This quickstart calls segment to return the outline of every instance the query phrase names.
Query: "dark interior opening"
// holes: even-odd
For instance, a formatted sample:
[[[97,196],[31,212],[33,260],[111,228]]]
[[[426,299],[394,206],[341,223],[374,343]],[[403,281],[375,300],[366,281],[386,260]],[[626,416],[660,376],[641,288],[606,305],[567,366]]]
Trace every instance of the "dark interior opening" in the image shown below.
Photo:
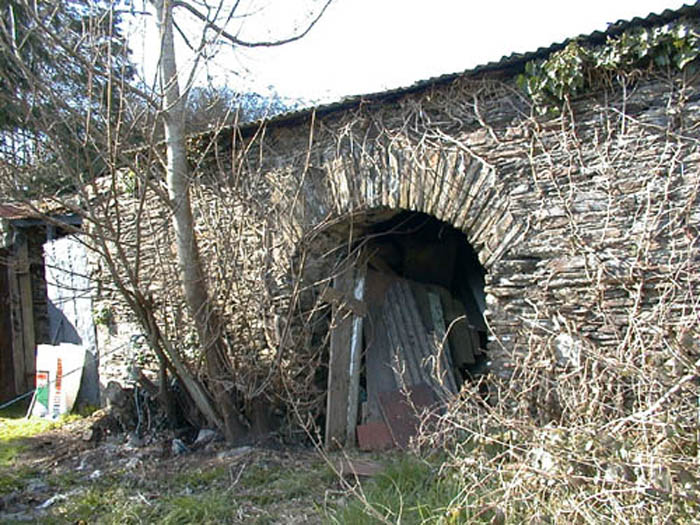
[[[486,272],[463,232],[440,220],[424,213],[403,211],[389,219],[373,225],[367,238],[368,267],[379,272],[391,273],[408,280],[440,287],[443,304],[452,299],[452,312],[448,314],[446,305],[444,304],[450,347],[456,380],[458,387],[463,381],[474,379],[487,373],[487,331],[483,315],[485,307],[484,278]],[[464,338],[471,338],[468,351],[464,349]]]

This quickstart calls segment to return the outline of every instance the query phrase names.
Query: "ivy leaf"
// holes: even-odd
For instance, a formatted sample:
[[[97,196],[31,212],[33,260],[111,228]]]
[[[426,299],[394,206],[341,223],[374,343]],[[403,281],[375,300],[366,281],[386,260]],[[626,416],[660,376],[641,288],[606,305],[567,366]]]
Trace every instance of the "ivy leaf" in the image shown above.
[[[680,70],[684,70],[685,66],[697,58],[698,54],[697,50],[685,50],[678,54],[675,59],[676,67]]]
[[[542,104],[548,112],[569,96],[575,95],[589,87],[600,78],[600,73],[615,71],[623,72],[648,65],[649,60],[658,67],[672,66],[680,70],[690,65],[700,56],[699,35],[681,24],[668,25],[651,29],[639,29],[626,32],[616,38],[609,37],[605,45],[590,49],[583,47],[573,40],[563,49],[551,54],[548,59],[529,62],[525,66],[525,72],[517,78],[518,86],[528,93],[536,105]]]

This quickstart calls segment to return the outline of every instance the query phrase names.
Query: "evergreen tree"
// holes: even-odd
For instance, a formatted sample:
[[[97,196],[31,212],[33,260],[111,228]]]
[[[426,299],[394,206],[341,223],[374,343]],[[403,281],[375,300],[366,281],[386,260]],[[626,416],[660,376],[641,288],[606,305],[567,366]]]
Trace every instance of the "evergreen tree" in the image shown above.
[[[28,0],[0,0],[0,160],[6,165],[17,167],[42,164],[49,170],[51,165],[60,163],[62,171],[83,172],[83,177],[100,169],[94,137],[112,127],[122,118],[119,102],[122,96],[124,84],[132,79],[134,70],[129,61],[127,46],[119,28],[120,19],[111,2],[103,0],[62,0],[58,2],[35,2]],[[26,189],[30,182],[41,182],[41,188],[33,187],[34,192],[56,191],[69,177],[60,177],[55,173],[45,180],[22,181],[21,185]],[[34,179],[39,175],[33,169]]]

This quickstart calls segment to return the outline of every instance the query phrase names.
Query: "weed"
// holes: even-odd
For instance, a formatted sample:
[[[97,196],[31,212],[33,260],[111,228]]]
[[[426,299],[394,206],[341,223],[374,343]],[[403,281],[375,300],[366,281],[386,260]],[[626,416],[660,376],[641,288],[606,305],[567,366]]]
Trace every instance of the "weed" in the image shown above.
[[[24,440],[28,438],[59,427],[64,424],[80,418],[80,416],[74,416],[71,415],[63,417],[56,421],[36,418],[16,418],[0,417],[0,468],[11,466],[16,458],[26,447]]]
[[[229,492],[224,491],[195,495],[178,496],[168,499],[160,505],[164,512],[159,518],[159,522],[165,525],[170,525],[194,523],[207,524],[216,524],[229,521],[236,511],[236,505]]]
[[[220,484],[227,481],[227,472],[224,466],[217,466],[217,467],[206,469],[199,468],[195,470],[184,471],[175,475],[169,480],[169,484],[175,491],[180,490],[184,490],[195,491],[208,488],[215,484]]]
[[[327,517],[335,523],[349,524],[386,523],[440,523],[444,521],[448,511],[461,494],[461,487],[459,482],[453,478],[441,475],[437,468],[437,463],[431,463],[413,456],[407,455],[395,461],[387,467],[386,471],[364,485],[358,493],[359,497],[354,499],[344,507],[339,506],[329,511]]]
[[[290,467],[284,464],[264,463],[253,465],[244,471],[240,484],[245,487],[250,500],[257,505],[265,505],[282,501],[288,501],[312,495],[321,486],[327,486],[335,481],[334,475],[328,467],[318,459],[313,464],[298,468]]]

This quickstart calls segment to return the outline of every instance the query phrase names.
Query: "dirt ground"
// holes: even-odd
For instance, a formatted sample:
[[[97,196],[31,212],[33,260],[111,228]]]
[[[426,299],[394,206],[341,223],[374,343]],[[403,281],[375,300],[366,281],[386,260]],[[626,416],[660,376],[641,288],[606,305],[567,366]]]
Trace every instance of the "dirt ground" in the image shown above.
[[[194,449],[191,443],[184,449],[173,442],[173,434],[143,439],[119,433],[111,434],[93,430],[103,414],[99,412],[92,416],[68,423],[59,428],[22,440],[20,451],[12,463],[12,472],[6,473],[0,494],[0,522],[74,523],[159,522],[189,522],[266,523],[327,523],[323,508],[344,499],[347,486],[334,467],[336,459],[324,457],[312,449],[249,446],[230,448],[223,441],[215,440]],[[195,507],[208,507],[210,514],[196,515],[201,509],[180,509],[188,500]],[[165,519],[177,512],[184,513],[182,519]],[[225,510],[213,511],[218,504]],[[124,502],[124,511],[119,510]]]

